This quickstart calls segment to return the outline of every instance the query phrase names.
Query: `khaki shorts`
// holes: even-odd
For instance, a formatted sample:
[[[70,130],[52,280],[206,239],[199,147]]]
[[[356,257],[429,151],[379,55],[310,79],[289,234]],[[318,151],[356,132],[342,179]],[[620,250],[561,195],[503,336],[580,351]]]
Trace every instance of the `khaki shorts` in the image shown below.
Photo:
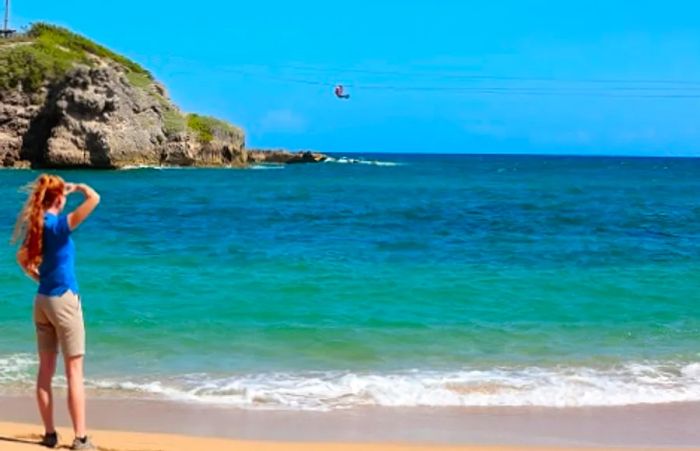
[[[65,357],[85,355],[85,332],[81,302],[76,294],[69,290],[60,296],[47,296],[40,294],[36,295],[34,306],[34,320],[36,328],[38,348],[39,352],[58,352],[59,342],[61,347],[61,351]]]

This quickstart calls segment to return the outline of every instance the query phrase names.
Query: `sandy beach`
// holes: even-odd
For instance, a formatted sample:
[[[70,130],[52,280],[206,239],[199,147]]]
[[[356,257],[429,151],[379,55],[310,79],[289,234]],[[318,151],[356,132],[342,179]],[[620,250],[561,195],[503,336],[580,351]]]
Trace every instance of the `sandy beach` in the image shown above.
[[[108,431],[94,431],[93,436],[100,449],[119,450],[137,450],[142,451],[151,450],[186,451],[195,450],[278,451],[359,451],[372,449],[377,450],[397,451],[404,450],[421,450],[436,449],[434,445],[426,446],[394,445],[382,444],[338,444],[316,443],[295,443],[238,441],[223,439],[193,437],[174,435]],[[32,425],[13,423],[0,423],[0,450],[16,451],[35,449],[40,436],[36,433],[37,427]],[[447,451],[455,450],[478,449],[505,450],[513,448],[493,447],[488,448],[452,447],[439,447],[439,449]],[[65,438],[71,436],[69,431],[63,428],[58,430],[63,439],[61,445],[69,444],[70,440]]]
[[[115,451],[187,451],[196,450],[237,451],[366,451],[370,450],[385,451],[425,451],[429,450],[448,451],[517,451],[540,450],[590,450],[621,449],[610,447],[562,447],[488,446],[484,445],[472,446],[463,445],[458,446],[373,443],[328,443],[240,441],[225,439],[196,437],[179,435],[110,431],[97,430],[93,432],[94,441],[99,444],[97,449]],[[36,449],[40,438],[36,425],[13,423],[0,423],[0,450],[19,451]],[[60,427],[58,431],[62,439],[60,447],[69,444],[70,430]],[[635,448],[628,449],[653,449],[660,450],[664,448]]]
[[[700,404],[690,403],[609,408],[563,409],[524,408],[440,409],[358,409],[330,412],[256,411],[204,405],[148,400],[91,398],[89,404],[91,433],[101,449],[120,450],[285,450],[417,450],[438,449],[442,450],[615,449],[700,449],[700,433],[695,426],[700,413]],[[41,430],[32,398],[25,396],[0,396],[0,449],[15,450],[32,449]],[[64,398],[60,394],[56,399],[57,419],[64,444],[73,439],[64,407]]]

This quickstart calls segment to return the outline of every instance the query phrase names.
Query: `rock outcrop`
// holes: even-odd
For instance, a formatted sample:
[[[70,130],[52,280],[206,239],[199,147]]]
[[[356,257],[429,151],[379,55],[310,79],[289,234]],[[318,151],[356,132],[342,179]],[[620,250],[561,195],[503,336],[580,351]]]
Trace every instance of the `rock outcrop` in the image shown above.
[[[0,155],[3,166],[12,166],[24,160],[36,167],[72,167],[115,168],[134,165],[221,166],[241,166],[246,164],[245,141],[243,132],[231,126],[229,131],[214,134],[213,139],[203,141],[192,131],[169,132],[166,122],[168,116],[181,116],[183,124],[186,119],[166,97],[164,90],[157,94],[132,86],[124,73],[112,65],[105,64],[96,67],[78,66],[71,70],[60,83],[47,86],[38,93],[27,95],[18,90],[0,91]]]
[[[222,166],[242,166],[247,164],[244,133],[241,129],[215,118],[182,113],[168,97],[164,87],[139,65],[63,28],[39,23],[16,41],[0,40],[0,167],[72,167],[115,168],[137,165]]]
[[[42,109],[42,104],[38,101],[42,97],[41,93],[31,96],[24,95],[17,91],[6,91],[0,90],[0,165],[7,167],[22,165],[22,151],[24,143],[24,138]]]
[[[69,74],[65,81],[52,92],[54,100],[48,108],[54,110],[46,112],[54,121],[44,154],[31,155],[30,160],[46,166],[88,166],[100,168],[116,167],[131,164],[156,164],[160,162],[160,157],[166,138],[162,125],[162,107],[144,91],[131,87],[125,76],[109,66],[95,67],[78,67]]]
[[[317,163],[322,162],[328,159],[326,155],[317,152],[307,151],[292,152],[280,149],[268,150],[256,149],[247,151],[248,161],[252,163],[272,163],[283,164],[306,163]]]

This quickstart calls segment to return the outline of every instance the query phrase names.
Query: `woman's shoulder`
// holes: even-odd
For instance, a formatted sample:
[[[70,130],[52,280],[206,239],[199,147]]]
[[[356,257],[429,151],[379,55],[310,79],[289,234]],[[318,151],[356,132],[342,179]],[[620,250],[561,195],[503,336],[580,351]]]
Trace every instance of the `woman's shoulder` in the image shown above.
[[[50,213],[46,213],[44,217],[44,228],[50,230],[54,231],[58,233],[69,233],[68,221],[67,220],[67,215],[57,215]]]

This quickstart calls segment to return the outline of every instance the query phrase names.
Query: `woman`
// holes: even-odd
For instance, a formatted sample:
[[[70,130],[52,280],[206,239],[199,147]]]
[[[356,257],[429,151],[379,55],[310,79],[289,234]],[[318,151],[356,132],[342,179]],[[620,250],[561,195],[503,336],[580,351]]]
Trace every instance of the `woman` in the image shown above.
[[[59,344],[64,358],[66,375],[68,383],[68,404],[75,435],[71,449],[78,450],[95,449],[86,434],[85,415],[85,398],[83,376],[83,359],[85,352],[85,332],[78,286],[74,271],[74,245],[70,235],[93,211],[101,200],[99,196],[89,185],[65,183],[59,176],[42,174],[35,182],[31,193],[18,218],[12,241],[22,240],[17,255],[17,260],[23,271],[40,285],[34,303],[34,319],[37,335],[39,362],[36,391],[38,406],[45,429],[41,444],[54,449],[59,441],[54,427],[53,412],[52,379],[55,372]],[[68,195],[77,192],[82,193],[85,199],[75,210],[66,215],[62,214]]]

